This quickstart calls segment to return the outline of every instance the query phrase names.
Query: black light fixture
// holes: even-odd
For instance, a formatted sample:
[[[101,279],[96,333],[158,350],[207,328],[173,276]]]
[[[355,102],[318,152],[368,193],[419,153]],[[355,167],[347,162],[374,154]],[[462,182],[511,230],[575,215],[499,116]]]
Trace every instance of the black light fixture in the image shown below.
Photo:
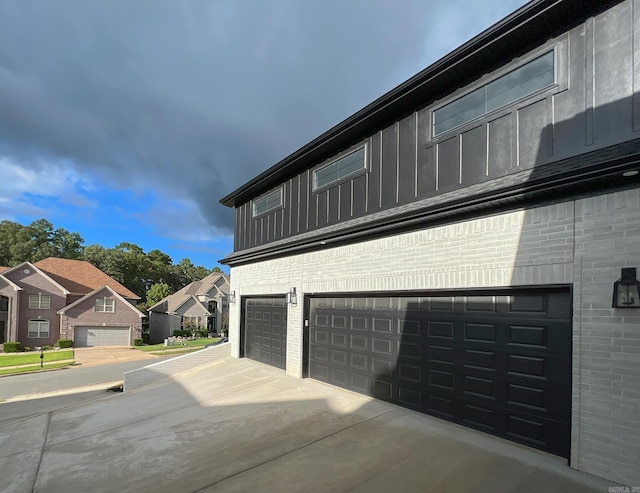
[[[235,303],[236,301],[236,294],[235,290],[229,293],[229,303]]]
[[[289,303],[292,305],[296,305],[297,303],[297,299],[296,288],[292,286],[287,294],[287,303]]]
[[[621,278],[614,283],[613,292],[613,298],[612,307],[617,308],[640,308],[640,283],[636,277],[636,268],[621,268]]]

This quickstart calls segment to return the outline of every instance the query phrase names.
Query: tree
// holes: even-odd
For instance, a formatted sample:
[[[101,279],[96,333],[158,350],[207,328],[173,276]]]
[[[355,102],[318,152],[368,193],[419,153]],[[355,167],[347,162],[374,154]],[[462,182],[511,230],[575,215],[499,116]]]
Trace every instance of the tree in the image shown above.
[[[207,276],[211,272],[203,266],[195,266],[188,258],[184,258],[177,264],[173,266],[173,272],[175,276],[174,280],[179,287],[173,290],[174,291],[189,284],[194,281],[199,280]]]
[[[75,259],[80,258],[83,252],[83,238],[77,233],[68,231],[62,228],[55,229],[51,223],[44,219],[37,219],[27,226],[5,220],[0,223],[0,264],[9,266],[13,266],[25,261],[36,262],[48,257]]]
[[[149,308],[171,294],[171,289],[169,285],[164,283],[156,283],[151,285],[149,289],[146,294],[146,301]]]

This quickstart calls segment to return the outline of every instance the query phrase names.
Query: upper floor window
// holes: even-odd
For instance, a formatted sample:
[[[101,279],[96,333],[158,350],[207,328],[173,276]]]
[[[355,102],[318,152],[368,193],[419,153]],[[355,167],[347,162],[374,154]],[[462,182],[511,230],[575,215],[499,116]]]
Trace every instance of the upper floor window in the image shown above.
[[[38,309],[50,309],[51,305],[51,297],[48,295],[44,295],[38,294],[36,295],[29,295],[29,308]]]
[[[365,146],[364,146],[313,172],[313,190],[323,187],[339,180],[346,176],[365,168]]]
[[[282,206],[282,189],[280,188],[263,196],[253,201],[253,217],[257,216],[278,208]]]
[[[112,313],[115,312],[115,300],[113,299],[101,298],[103,299],[96,299],[95,308],[95,312],[108,312]]]
[[[49,338],[49,320],[42,320],[28,320],[28,338]]]
[[[0,296],[0,312],[7,312],[8,310],[8,298],[1,298]]]
[[[435,136],[524,98],[555,83],[554,58],[554,52],[551,51],[539,57],[463,96],[441,107],[433,112],[433,135]]]

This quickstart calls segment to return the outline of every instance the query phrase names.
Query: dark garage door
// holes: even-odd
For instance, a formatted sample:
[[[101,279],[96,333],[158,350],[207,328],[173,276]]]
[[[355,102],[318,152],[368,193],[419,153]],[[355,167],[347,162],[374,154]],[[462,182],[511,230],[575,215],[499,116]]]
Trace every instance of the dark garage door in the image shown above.
[[[286,365],[287,305],[284,296],[275,298],[244,298],[244,321],[243,340],[244,356],[285,370]]]
[[[570,442],[571,350],[571,297],[568,290],[529,290],[477,295],[413,297],[359,297],[311,298],[309,302],[309,377],[370,395],[560,455],[568,458]]]

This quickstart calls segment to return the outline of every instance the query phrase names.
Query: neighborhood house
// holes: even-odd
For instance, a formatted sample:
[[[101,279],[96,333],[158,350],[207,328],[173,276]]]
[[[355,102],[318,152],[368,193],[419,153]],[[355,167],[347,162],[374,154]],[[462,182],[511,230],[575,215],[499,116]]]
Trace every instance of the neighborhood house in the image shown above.
[[[640,322],[636,272],[640,265],[640,0],[534,0],[260,174],[220,201],[235,211],[234,251],[222,261],[231,267],[230,337],[233,356],[250,358],[280,368],[297,378],[311,378],[369,395],[563,457],[571,467],[624,484],[640,485]]]
[[[30,347],[53,345],[60,339],[73,339],[74,347],[132,345],[134,339],[141,337],[142,321],[143,314],[135,308],[138,296],[88,262],[84,261],[55,258],[48,258],[35,263],[25,262],[12,268],[3,268],[0,272],[0,342],[15,341]]]
[[[228,300],[229,286],[229,276],[223,273],[214,272],[199,281],[195,281],[150,307],[149,312],[150,340],[152,344],[161,343],[167,338],[172,337],[175,331],[184,330],[189,327],[205,330],[210,334],[221,334],[223,329],[227,329]]]

